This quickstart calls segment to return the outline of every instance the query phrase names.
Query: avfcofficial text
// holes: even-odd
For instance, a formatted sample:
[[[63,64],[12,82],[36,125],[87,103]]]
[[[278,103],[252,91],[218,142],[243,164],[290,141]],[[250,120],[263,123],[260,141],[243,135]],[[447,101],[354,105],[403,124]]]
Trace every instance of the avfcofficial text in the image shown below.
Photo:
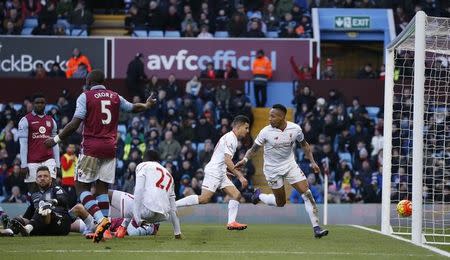
[[[217,50],[213,56],[205,55],[200,56],[194,55],[189,55],[187,49],[180,49],[177,54],[168,56],[164,55],[157,55],[153,54],[148,56],[147,67],[150,70],[187,70],[191,71],[204,70],[208,63],[212,62],[214,64],[214,68],[225,68],[225,63],[231,62],[232,66],[241,71],[251,71],[251,65],[256,55],[256,51],[251,51],[249,56],[237,56],[236,51],[230,50]],[[276,71],[276,51],[271,51],[269,59],[272,61],[272,69]]]

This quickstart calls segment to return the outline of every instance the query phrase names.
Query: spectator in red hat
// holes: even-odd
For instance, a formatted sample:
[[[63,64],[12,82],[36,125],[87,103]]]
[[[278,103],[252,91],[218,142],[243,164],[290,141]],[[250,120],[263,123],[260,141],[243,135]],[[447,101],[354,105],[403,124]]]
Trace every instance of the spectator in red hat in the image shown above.
[[[334,64],[332,59],[331,58],[327,58],[325,63],[326,67],[324,71],[322,71],[321,75],[321,79],[326,80],[336,79],[336,73],[334,69]]]

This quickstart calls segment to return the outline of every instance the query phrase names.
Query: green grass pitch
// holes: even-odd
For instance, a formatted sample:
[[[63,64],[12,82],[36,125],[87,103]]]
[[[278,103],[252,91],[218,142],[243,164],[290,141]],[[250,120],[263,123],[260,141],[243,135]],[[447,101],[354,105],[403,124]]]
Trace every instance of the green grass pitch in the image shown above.
[[[173,240],[170,223],[163,223],[157,236],[145,237],[127,237],[121,240],[115,239],[95,244],[78,234],[71,234],[65,237],[0,237],[0,259],[76,259],[80,260],[89,259],[127,259],[131,260],[140,259],[274,259],[377,259],[447,259],[430,251],[396,239],[348,226],[327,226],[330,231],[329,236],[321,239],[313,238],[311,226],[301,225],[274,225],[252,224],[245,231],[227,231],[224,225],[200,224],[182,224],[183,240]],[[449,251],[450,247],[441,247]]]

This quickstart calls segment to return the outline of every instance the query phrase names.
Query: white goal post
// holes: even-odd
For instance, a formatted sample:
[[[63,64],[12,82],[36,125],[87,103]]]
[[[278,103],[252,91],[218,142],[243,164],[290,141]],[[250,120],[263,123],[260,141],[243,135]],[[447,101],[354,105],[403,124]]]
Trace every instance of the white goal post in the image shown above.
[[[386,48],[386,68],[384,114],[383,180],[382,214],[381,225],[382,233],[409,236],[414,244],[450,244],[450,18],[430,17],[420,10],[403,32]],[[396,214],[396,204],[404,198],[412,201],[413,209],[411,217],[401,218]]]

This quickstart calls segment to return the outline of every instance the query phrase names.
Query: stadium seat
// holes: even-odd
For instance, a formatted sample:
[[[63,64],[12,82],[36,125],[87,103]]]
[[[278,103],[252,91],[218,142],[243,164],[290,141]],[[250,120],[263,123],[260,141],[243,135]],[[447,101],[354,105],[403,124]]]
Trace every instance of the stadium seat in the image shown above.
[[[67,29],[68,28],[70,28],[70,23],[65,19],[58,19],[56,25],[61,26]]]
[[[311,173],[310,162],[308,161],[301,161],[300,163],[300,167],[306,176],[310,173]]]
[[[352,157],[350,153],[345,152],[343,153],[338,153],[338,158],[339,156],[340,160],[346,161],[350,163],[352,163]]]
[[[32,33],[33,28],[23,28],[21,32],[21,35],[31,35]]]
[[[44,112],[47,113],[52,109],[55,108],[59,109],[58,108],[58,106],[56,105],[51,104],[47,104],[45,107]]]
[[[146,30],[134,30],[132,34],[132,37],[148,37],[148,34]]]
[[[278,32],[276,31],[268,31],[266,35],[267,38],[278,38],[279,36]]]
[[[164,35],[163,36],[163,31],[149,31],[148,36],[148,37],[152,37],[154,38],[159,37],[163,37]]]
[[[350,107],[346,107],[346,111],[349,116],[352,110],[352,106],[348,106]]]
[[[118,127],[118,133],[119,133],[122,140],[125,140],[127,129],[126,130],[126,125],[122,124],[119,124]]]
[[[165,37],[168,38],[180,38],[181,36],[179,31],[166,31],[165,33]]]
[[[377,107],[368,106],[367,108],[366,106],[367,113],[368,111],[369,118],[374,119],[374,120],[377,119],[377,114],[379,113],[380,109],[381,108]]]
[[[18,111],[19,110],[22,108],[22,104],[14,104],[13,106],[14,110]]]
[[[203,150],[204,150],[205,146],[205,143],[198,143],[197,146],[197,152],[199,152]]]
[[[25,19],[24,23],[23,28],[33,28],[37,26],[38,26],[38,20],[35,18],[28,18],[26,19]]]
[[[216,31],[214,35],[215,38],[228,38],[229,36],[228,32],[226,31]]]
[[[123,160],[118,160],[116,161],[117,165],[116,163],[116,168],[123,168],[124,167],[124,163]]]
[[[71,30],[71,36],[87,36],[87,31],[83,29],[75,29],[77,28]]]

